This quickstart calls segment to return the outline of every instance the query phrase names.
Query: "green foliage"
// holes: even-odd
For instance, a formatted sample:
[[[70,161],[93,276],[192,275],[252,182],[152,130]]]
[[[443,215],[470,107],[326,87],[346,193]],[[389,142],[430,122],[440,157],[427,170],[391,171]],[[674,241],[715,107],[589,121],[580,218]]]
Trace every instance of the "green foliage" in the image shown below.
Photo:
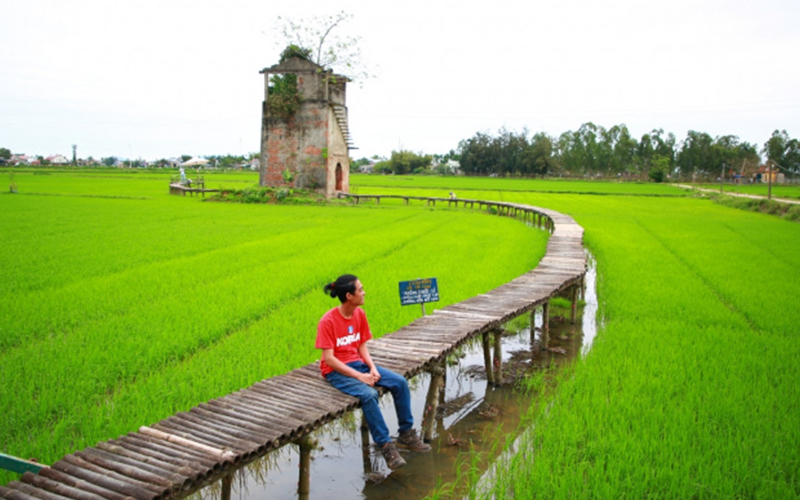
[[[663,182],[667,180],[669,169],[669,158],[657,155],[652,159],[652,164],[649,170],[648,175],[650,179],[657,183]]]
[[[760,198],[755,199],[751,198],[735,196],[727,196],[715,194],[708,196],[719,204],[737,209],[774,215],[788,220],[795,221],[800,217],[800,205],[780,202],[775,200],[771,200]]]
[[[686,178],[691,178],[699,175],[704,178],[718,178],[722,176],[730,176],[735,173],[743,172],[748,165],[754,169],[760,161],[754,146],[746,142],[740,144],[736,136],[724,136],[713,139],[707,134],[694,131],[689,131],[677,154],[676,165],[682,175]]]
[[[624,124],[606,128],[587,121],[576,131],[563,132],[556,140],[541,132],[529,138],[527,131],[516,133],[501,129],[496,137],[482,132],[459,143],[460,168],[466,175],[515,176],[553,176],[626,179],[642,181],[671,178],[677,173],[683,178],[717,178],[724,170],[726,177],[735,174],[748,177],[753,175],[760,163],[756,147],[731,135],[714,138],[704,133],[689,131],[685,140],[678,143],[674,135],[657,129],[645,134],[637,142]],[[767,146],[787,165],[780,167],[787,172],[800,172],[800,153],[793,155],[792,151],[798,151],[798,142],[777,131]],[[656,165],[656,161],[666,159],[666,165]]]
[[[379,161],[374,165],[373,169],[373,173],[378,174],[392,174],[392,168],[388,161]]]
[[[800,173],[800,140],[794,138],[790,138],[786,130],[779,131],[775,130],[771,136],[766,142],[762,150],[768,159],[780,169],[792,173]]]
[[[0,147],[0,158],[7,160],[11,158],[12,154],[10,150],[9,149],[4,147]]]
[[[460,167],[463,172],[469,175],[522,176],[528,177],[538,175],[544,176],[556,168],[556,163],[553,157],[553,140],[544,133],[535,134],[532,138],[528,137],[527,131],[518,134],[502,129],[497,137],[493,138],[484,133],[477,133],[474,137],[460,142],[458,154],[460,161]]]
[[[279,61],[282,63],[293,57],[296,57],[307,61],[311,61],[312,50],[307,48],[301,47],[294,44],[289,44],[282,52]]]
[[[220,169],[236,169],[247,163],[251,159],[247,156],[243,155],[229,155],[218,155],[205,157],[209,160],[209,166],[213,166]],[[163,163],[169,163],[165,160],[162,160]]]
[[[357,171],[359,167],[366,165],[368,165],[373,162],[369,159],[364,157],[357,160],[352,160],[351,158],[350,164],[352,169]]]
[[[420,173],[425,170],[430,168],[432,157],[428,155],[419,154],[404,150],[399,151],[393,151],[390,158],[387,163],[388,170],[397,175],[401,175],[411,173]]]
[[[270,76],[270,84],[268,88],[267,108],[269,113],[274,116],[286,119],[294,116],[299,109],[301,98],[297,84],[297,74],[277,74]]]
[[[257,203],[272,204],[276,203],[291,204],[324,204],[326,201],[325,197],[314,191],[301,190],[284,187],[277,188],[269,187],[252,187],[239,190],[225,190],[205,198],[209,201],[248,203]]]

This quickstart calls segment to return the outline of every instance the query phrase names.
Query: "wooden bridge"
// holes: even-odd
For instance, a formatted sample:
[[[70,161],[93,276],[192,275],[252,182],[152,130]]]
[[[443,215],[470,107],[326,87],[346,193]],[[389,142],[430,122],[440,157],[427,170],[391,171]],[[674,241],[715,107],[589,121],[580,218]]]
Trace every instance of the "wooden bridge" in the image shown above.
[[[182,182],[178,176],[173,176],[170,182],[169,189],[169,193],[172,195],[181,195],[185,196],[187,192],[193,197],[195,192],[200,194],[204,197],[206,193],[213,193],[220,191],[217,189],[205,189],[205,181],[203,177],[199,176],[195,179],[186,181],[186,183]]]
[[[311,448],[303,443],[310,432],[358,407],[358,400],[334,389],[320,375],[318,363],[313,363],[285,374],[267,379],[232,394],[207,402],[131,433],[66,456],[50,466],[42,466],[36,474],[37,464],[28,464],[21,479],[0,487],[0,498],[11,500],[155,500],[179,499],[221,479],[229,492],[231,473],[240,467],[288,443],[298,443],[307,463]],[[430,205],[447,203],[488,210],[499,215],[513,216],[551,232],[545,255],[535,269],[486,293],[439,309],[394,332],[370,341],[370,351],[375,362],[410,378],[424,370],[432,371],[432,390],[440,380],[442,363],[449,354],[470,339],[482,334],[487,375],[490,382],[502,380],[501,365],[491,361],[491,334],[507,321],[542,307],[544,318],[541,345],[547,346],[549,299],[568,293],[572,300],[572,318],[574,323],[577,297],[586,273],[586,256],[582,245],[583,229],[570,217],[551,210],[518,204],[461,199],[347,195],[357,203],[365,200],[380,203],[381,198],[402,198],[406,204],[411,200],[423,200]],[[500,335],[495,335],[495,357],[499,355]]]

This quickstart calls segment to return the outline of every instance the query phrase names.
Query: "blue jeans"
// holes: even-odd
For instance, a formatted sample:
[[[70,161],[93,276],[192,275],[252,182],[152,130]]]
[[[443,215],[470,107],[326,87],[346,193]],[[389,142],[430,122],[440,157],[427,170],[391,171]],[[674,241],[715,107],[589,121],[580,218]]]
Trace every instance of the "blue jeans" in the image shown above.
[[[363,413],[374,442],[381,446],[391,441],[389,432],[379,406],[379,395],[376,389],[354,378],[333,371],[326,376],[327,380],[336,388],[342,392],[360,399]],[[392,394],[401,434],[413,428],[413,419],[411,411],[410,392],[407,381],[404,377],[389,370],[376,365],[381,377],[375,386],[386,387]],[[369,367],[360,360],[346,364],[352,368],[363,373],[369,373]]]

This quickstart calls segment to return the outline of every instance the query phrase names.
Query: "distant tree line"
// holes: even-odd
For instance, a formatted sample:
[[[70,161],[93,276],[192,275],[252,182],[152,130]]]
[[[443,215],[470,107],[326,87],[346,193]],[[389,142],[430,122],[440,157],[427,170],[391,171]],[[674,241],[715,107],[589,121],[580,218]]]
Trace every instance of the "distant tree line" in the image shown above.
[[[406,150],[392,151],[390,158],[373,158],[375,161],[373,168],[374,173],[402,175],[411,174],[431,174],[448,175],[454,172],[447,162],[450,160],[457,160],[458,158],[456,151],[452,150],[445,154],[429,154],[417,153]],[[370,163],[366,158],[362,158],[351,163],[351,169],[357,168],[362,165]]]
[[[689,131],[685,140],[678,142],[673,134],[657,129],[645,134],[639,139],[633,138],[625,125],[616,125],[607,129],[589,122],[584,124],[576,131],[568,131],[555,138],[541,132],[530,136],[526,129],[518,134],[502,128],[495,137],[481,132],[459,143],[458,152],[461,171],[467,175],[601,177],[623,177],[664,181],[667,176],[688,179],[695,177],[705,178],[736,174],[745,176],[754,174],[762,163],[757,146],[730,135],[713,138],[707,133]],[[776,130],[761,150],[768,162],[789,174],[800,173],[800,142],[788,136],[787,132]]]
[[[92,156],[82,159],[74,159],[72,163],[81,166],[98,166],[132,168],[173,168],[193,158],[192,155],[184,154],[177,157],[169,159],[164,158],[152,161],[148,161],[141,159],[131,159],[123,160],[115,156],[103,157],[96,159]],[[241,169],[249,166],[253,159],[258,157],[258,153],[250,153],[246,155],[213,155],[204,157],[208,160],[207,168],[232,169]],[[0,164],[12,158],[12,152],[7,148],[0,147]],[[33,161],[33,165],[49,166],[50,162],[44,157],[38,155],[28,159]]]

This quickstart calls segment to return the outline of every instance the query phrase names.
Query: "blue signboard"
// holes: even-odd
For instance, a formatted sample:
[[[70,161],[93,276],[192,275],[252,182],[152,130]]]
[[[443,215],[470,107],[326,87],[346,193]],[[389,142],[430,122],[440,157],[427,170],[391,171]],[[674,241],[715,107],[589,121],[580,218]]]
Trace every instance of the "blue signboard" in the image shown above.
[[[418,304],[439,301],[439,294],[437,280],[436,278],[427,278],[401,282],[399,284],[399,292],[402,306],[413,304]]]

